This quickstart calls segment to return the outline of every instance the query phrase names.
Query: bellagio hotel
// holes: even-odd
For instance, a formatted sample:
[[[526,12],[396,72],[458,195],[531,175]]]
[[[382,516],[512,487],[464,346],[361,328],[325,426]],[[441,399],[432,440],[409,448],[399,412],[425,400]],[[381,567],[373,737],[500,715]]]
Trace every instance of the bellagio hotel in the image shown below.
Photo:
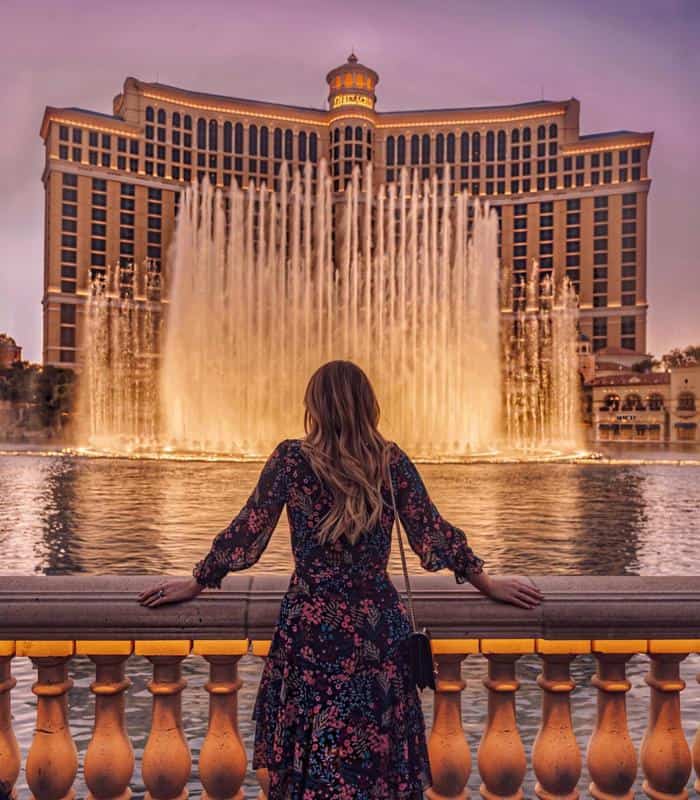
[[[80,365],[84,307],[92,278],[109,266],[120,266],[122,290],[144,300],[159,301],[158,281],[146,281],[146,272],[164,275],[167,295],[168,252],[180,193],[190,182],[206,178],[219,187],[264,182],[278,191],[284,163],[312,170],[312,179],[323,156],[329,161],[334,191],[340,193],[355,164],[371,162],[377,183],[397,181],[402,166],[418,169],[421,178],[449,180],[452,188],[490,199],[501,219],[500,258],[517,283],[535,258],[542,274],[568,275],[580,296],[582,332],[588,336],[595,351],[618,355],[646,353],[646,265],[648,162],[653,134],[623,130],[580,135],[578,99],[545,100],[502,106],[382,112],[376,108],[377,72],[360,64],[354,54],[327,75],[328,108],[317,109],[216,95],[127,78],[110,114],[75,108],[46,108],[40,132],[47,150],[43,178],[45,189],[44,363],[68,366]]]

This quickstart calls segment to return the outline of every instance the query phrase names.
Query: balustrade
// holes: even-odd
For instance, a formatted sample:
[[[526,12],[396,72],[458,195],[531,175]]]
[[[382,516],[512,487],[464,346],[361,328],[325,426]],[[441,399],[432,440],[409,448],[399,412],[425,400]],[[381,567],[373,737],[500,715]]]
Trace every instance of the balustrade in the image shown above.
[[[431,629],[438,675],[428,745],[434,784],[426,792],[427,800],[466,800],[475,746],[481,796],[487,800],[523,798],[523,783],[531,773],[539,800],[577,800],[584,763],[590,778],[589,793],[598,800],[630,800],[637,779],[649,800],[686,800],[694,768],[696,790],[700,791],[700,727],[691,748],[682,728],[680,666],[689,654],[699,653],[700,578],[537,578],[546,600],[532,612],[490,602],[468,587],[456,586],[449,576],[415,576],[416,617]],[[128,800],[136,761],[125,722],[130,656],[143,656],[152,664],[150,728],[140,767],[149,800],[185,800],[192,769],[190,748],[183,731],[182,696],[193,691],[182,676],[182,660],[199,656],[208,662],[208,724],[198,756],[198,778],[206,800],[242,800],[248,760],[238,728],[239,660],[248,653],[265,659],[287,578],[264,576],[226,578],[222,592],[206,592],[190,603],[148,610],[135,602],[138,593],[152,578],[4,578],[0,594],[0,798],[14,797],[22,760],[11,720],[11,697],[17,691],[11,668],[14,659],[28,657],[36,670],[36,729],[24,763],[27,784],[35,800],[71,800],[79,758],[71,733],[67,699],[72,687],[71,659],[86,655],[94,666],[94,728],[84,756],[84,777],[90,800]],[[540,660],[541,717],[529,762],[518,727],[519,660],[527,656]],[[592,656],[597,664],[591,685],[598,695],[594,730],[586,731],[588,746],[580,752],[571,707],[573,661]],[[483,700],[486,717],[481,743],[469,742],[462,724],[463,666],[465,659],[486,658]],[[628,660],[637,653],[648,658],[648,724],[641,741],[634,743],[627,725]],[[268,775],[258,770],[259,800],[267,798]]]

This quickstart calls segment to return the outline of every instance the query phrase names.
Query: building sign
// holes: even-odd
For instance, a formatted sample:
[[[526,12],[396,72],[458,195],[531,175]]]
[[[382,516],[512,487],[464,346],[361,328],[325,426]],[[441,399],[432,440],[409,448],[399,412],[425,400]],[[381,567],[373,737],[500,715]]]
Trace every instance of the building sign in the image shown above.
[[[372,109],[374,104],[372,98],[362,94],[339,94],[332,98],[332,107],[333,109],[349,105],[357,105],[366,107]]]

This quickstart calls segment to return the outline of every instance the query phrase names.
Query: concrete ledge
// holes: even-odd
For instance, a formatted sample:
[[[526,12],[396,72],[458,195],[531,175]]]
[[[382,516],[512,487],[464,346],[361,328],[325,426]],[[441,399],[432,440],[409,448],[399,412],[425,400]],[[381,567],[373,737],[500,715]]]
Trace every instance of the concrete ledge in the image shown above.
[[[135,596],[160,578],[153,576],[1,576],[0,581],[0,640],[143,640],[270,639],[276,622],[281,599],[290,582],[287,574],[229,574],[220,590],[206,590],[194,601],[152,609],[141,606]],[[414,575],[411,579],[418,624],[427,626],[435,639],[660,640],[700,639],[700,577],[532,576],[546,597],[542,605],[530,611],[488,600],[467,584],[457,585],[450,573]],[[398,590],[403,593],[403,576],[391,575]]]

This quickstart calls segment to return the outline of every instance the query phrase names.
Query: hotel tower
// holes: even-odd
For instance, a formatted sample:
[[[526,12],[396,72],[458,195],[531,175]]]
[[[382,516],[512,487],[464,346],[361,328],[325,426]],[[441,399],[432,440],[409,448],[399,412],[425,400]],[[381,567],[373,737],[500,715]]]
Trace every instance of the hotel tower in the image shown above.
[[[376,110],[378,75],[351,54],[346,63],[328,72],[328,108],[318,109],[216,95],[127,78],[110,114],[75,108],[46,107],[41,128],[45,149],[45,248],[43,314],[43,363],[73,367],[80,366],[85,302],[94,276],[118,266],[120,292],[158,304],[161,279],[167,295],[169,249],[181,190],[193,181],[207,180],[224,189],[234,182],[245,188],[251,181],[279,191],[284,163],[316,173],[322,157],[328,161],[334,192],[341,193],[355,166],[373,165],[372,176],[377,183],[397,182],[402,166],[417,171],[420,179],[433,178],[489,200],[500,217],[500,259],[516,286],[535,259],[542,275],[569,276],[580,296],[580,325],[596,352],[627,356],[646,353],[646,266],[648,163],[653,134],[623,130],[580,135],[578,99],[545,100],[502,106],[396,111]]]

